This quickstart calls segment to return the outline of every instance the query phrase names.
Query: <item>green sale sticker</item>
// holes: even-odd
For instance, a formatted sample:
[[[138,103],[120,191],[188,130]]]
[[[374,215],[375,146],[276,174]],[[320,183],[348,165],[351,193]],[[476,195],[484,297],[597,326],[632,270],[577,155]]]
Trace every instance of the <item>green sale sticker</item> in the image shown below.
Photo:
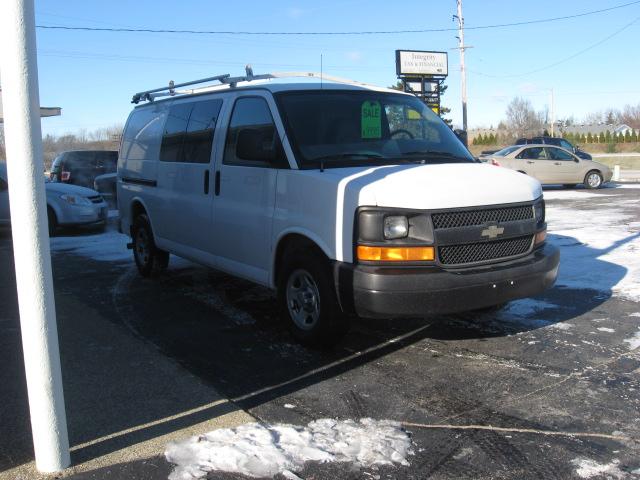
[[[361,138],[366,139],[378,139],[382,137],[381,118],[381,109],[380,102],[374,101],[366,101],[362,103],[361,112]]]

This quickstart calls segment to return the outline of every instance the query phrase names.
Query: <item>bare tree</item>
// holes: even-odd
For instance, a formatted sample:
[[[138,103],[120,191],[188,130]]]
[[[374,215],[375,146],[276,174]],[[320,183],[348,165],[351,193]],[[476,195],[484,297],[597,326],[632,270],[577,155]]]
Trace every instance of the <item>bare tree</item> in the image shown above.
[[[538,134],[542,129],[544,122],[544,112],[536,112],[533,107],[530,101],[517,96],[508,104],[506,112],[506,120],[507,128],[511,135],[518,137],[534,135]]]
[[[623,110],[620,114],[619,119],[620,123],[626,124],[632,128],[637,130],[640,129],[640,104],[635,106],[631,105],[626,105]]]

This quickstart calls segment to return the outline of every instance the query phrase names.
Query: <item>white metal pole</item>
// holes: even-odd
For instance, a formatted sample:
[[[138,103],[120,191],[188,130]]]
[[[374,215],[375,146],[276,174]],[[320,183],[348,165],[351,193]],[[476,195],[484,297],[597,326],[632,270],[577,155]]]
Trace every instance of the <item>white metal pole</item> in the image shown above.
[[[460,63],[461,85],[462,106],[463,122],[463,130],[467,131],[467,102],[466,81],[465,58],[464,31],[464,21],[462,11],[462,0],[457,0],[457,13],[459,28],[459,35],[458,33],[459,41]]]
[[[550,131],[551,137],[554,137],[554,133],[555,115],[555,107],[554,94],[554,90],[555,89],[551,88],[551,109],[550,107],[551,113],[551,126]]]
[[[40,118],[36,50],[35,20],[33,0],[3,0],[0,9],[0,31],[2,47],[0,51],[0,69],[2,76],[4,124],[14,255],[23,348],[36,467],[43,472],[57,472],[70,465],[70,457],[61,373],[48,233]]]

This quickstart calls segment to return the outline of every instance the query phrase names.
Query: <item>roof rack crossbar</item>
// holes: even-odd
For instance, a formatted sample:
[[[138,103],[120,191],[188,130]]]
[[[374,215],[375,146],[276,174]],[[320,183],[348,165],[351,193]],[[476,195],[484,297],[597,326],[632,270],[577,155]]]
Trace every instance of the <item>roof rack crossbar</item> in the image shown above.
[[[365,83],[315,72],[276,72],[258,75],[254,75],[249,64],[246,68],[247,76],[232,77],[228,74],[221,75],[179,84],[174,84],[172,80],[168,86],[137,93],[133,96],[132,103],[137,103],[141,101],[153,101],[156,97],[194,94],[222,88],[235,88],[239,82],[250,82],[256,80],[264,80],[280,78],[316,78],[332,82],[346,84],[364,86],[375,88],[380,88]],[[194,85],[213,81],[217,81],[221,84],[208,85],[196,88],[177,91],[176,88]]]
[[[166,95],[173,95],[175,88],[178,88],[207,82],[216,81],[224,82],[224,80],[230,77],[230,73],[187,82],[176,84],[172,81],[170,81],[169,85],[165,87],[161,87],[137,93],[132,97],[132,103],[137,103],[142,100],[151,100],[154,98],[150,94],[167,91]]]

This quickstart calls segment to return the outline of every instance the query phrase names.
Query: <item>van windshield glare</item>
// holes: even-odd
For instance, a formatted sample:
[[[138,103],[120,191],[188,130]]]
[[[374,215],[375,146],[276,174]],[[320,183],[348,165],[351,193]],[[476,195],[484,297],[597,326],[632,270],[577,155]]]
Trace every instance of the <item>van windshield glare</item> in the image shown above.
[[[473,158],[447,125],[430,109],[418,99],[408,95],[369,91],[335,90],[315,90],[277,93],[276,98],[289,140],[300,168],[304,169],[397,164],[406,163],[449,163],[474,162]]]

